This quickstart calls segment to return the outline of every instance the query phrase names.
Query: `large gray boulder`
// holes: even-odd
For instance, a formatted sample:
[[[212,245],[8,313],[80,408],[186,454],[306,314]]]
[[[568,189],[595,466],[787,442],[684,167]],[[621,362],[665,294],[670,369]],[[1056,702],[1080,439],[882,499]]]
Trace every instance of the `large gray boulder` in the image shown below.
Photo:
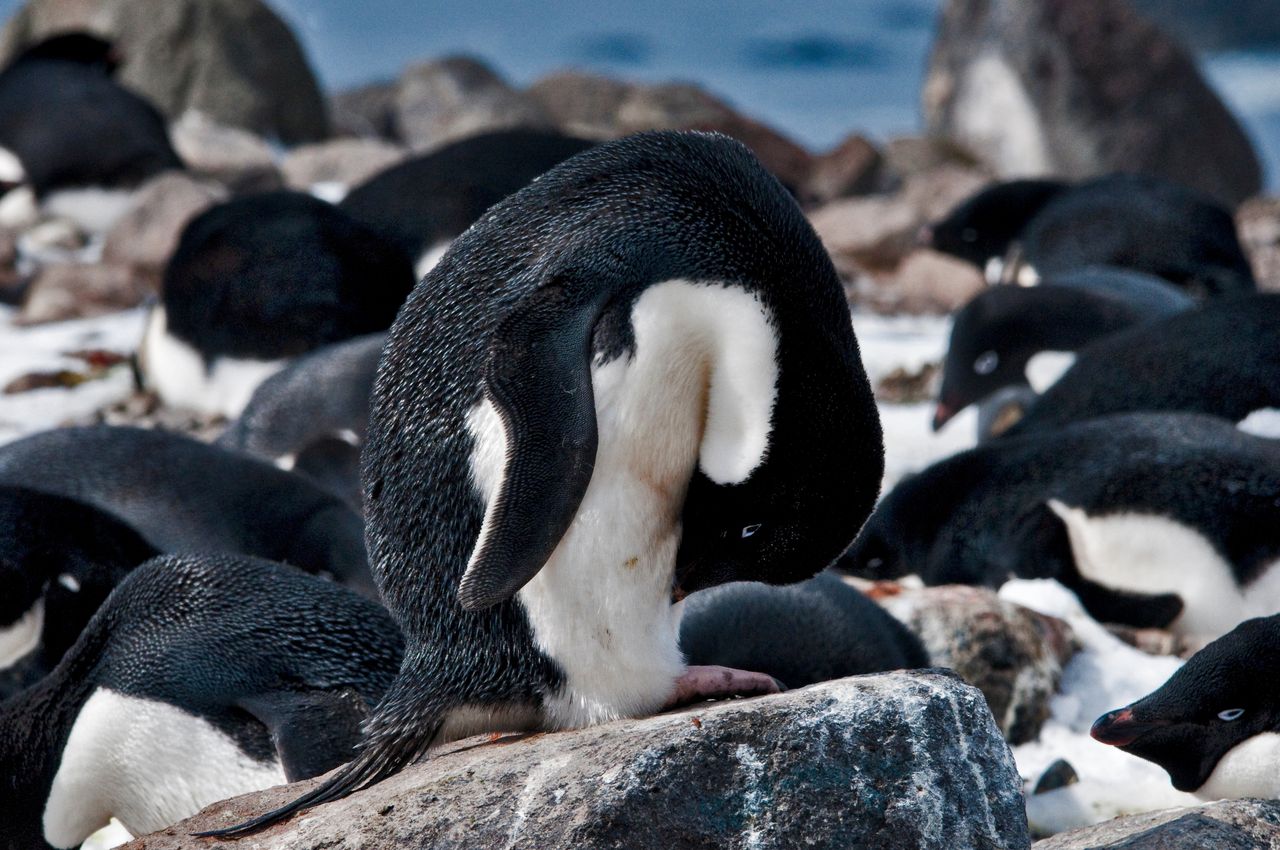
[[[1077,180],[1114,171],[1145,171],[1183,183],[1233,206],[1258,192],[1262,181],[1259,160],[1239,124],[1202,78],[1190,54],[1121,0],[948,0],[942,14],[922,97],[928,132],[957,140],[973,150],[1005,177],[1054,174]]]
[[[855,677],[767,698],[700,705],[674,713],[569,732],[498,739],[471,739],[450,745],[431,759],[366,790],[244,839],[217,843],[219,848],[314,850],[321,848],[654,848],[874,847],[883,850],[927,848],[1013,850],[1030,846],[1020,783],[1013,760],[979,693],[945,672],[917,672]],[[137,850],[209,847],[188,833],[229,825],[290,799],[315,783],[309,781],[215,804],[193,818],[127,846]]]
[[[1095,825],[1058,834],[1035,844],[1035,850],[1156,850],[1269,850],[1280,846],[1280,801],[1232,800],[1183,809],[1172,809],[1121,817]]]
[[[100,33],[116,42],[125,59],[119,73],[121,82],[151,100],[172,121],[190,110],[197,111],[224,125],[243,128],[291,144],[319,140],[328,134],[325,102],[301,48],[286,24],[260,0],[30,0],[8,23],[0,37],[0,64],[8,61],[20,49],[57,32],[80,29]]]

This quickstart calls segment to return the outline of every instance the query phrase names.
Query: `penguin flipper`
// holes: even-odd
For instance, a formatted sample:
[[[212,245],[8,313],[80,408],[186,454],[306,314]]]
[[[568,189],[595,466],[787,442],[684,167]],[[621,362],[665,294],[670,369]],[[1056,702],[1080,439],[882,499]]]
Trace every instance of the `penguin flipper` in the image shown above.
[[[335,691],[309,689],[301,691],[279,691],[260,694],[238,700],[237,705],[267,727],[288,781],[292,782],[317,776],[349,761],[355,756],[361,737],[361,725],[369,713],[359,694],[350,689]]]
[[[592,303],[576,302],[561,285],[549,284],[526,296],[502,322],[492,342],[485,380],[486,395],[500,414],[507,443],[507,454],[501,486],[486,510],[484,523],[459,589],[459,601],[467,610],[479,610],[509,599],[541,570],[572,522],[592,476],[598,439],[591,371],[591,338],[599,309]]]

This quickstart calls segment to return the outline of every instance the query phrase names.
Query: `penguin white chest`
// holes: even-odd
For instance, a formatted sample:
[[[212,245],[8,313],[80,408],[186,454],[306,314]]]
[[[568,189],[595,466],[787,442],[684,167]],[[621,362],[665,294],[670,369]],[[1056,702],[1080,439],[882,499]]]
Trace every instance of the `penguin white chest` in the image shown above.
[[[1204,784],[1193,792],[1198,798],[1209,800],[1254,797],[1268,799],[1280,798],[1280,734],[1273,732],[1264,732],[1246,739],[1224,754]]]
[[[69,736],[45,806],[43,824],[46,840],[56,847],[74,847],[115,816],[133,836],[157,831],[229,796],[285,783],[283,767],[276,761],[260,762],[249,757],[231,739],[204,720],[170,705],[98,687],[81,708]]]
[[[686,488],[696,467],[719,483],[741,482],[764,460],[768,447],[777,377],[775,332],[763,305],[742,289],[672,280],[647,289],[635,303],[631,315],[635,346],[633,354],[592,366],[598,439],[593,475],[572,524],[543,568],[518,594],[532,626],[536,643],[566,674],[565,688],[545,702],[547,724],[557,727],[579,726],[652,712],[664,704],[685,664],[678,646],[679,607],[670,601]],[[477,446],[473,467],[476,486],[486,501],[498,494],[506,445],[497,411],[486,401],[472,411],[470,422]]]

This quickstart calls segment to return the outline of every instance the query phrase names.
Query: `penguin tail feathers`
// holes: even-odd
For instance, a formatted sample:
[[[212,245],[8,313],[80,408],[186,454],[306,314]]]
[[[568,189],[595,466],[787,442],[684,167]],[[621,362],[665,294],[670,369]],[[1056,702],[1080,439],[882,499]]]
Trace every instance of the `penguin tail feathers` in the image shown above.
[[[389,730],[380,735],[372,735],[357,756],[326,781],[289,803],[243,823],[222,829],[193,833],[194,837],[232,838],[249,834],[271,826],[303,810],[342,798],[387,778],[418,759],[425,753],[443,725],[444,711],[439,711],[420,728],[424,734],[418,734],[415,728],[411,734],[388,734]]]

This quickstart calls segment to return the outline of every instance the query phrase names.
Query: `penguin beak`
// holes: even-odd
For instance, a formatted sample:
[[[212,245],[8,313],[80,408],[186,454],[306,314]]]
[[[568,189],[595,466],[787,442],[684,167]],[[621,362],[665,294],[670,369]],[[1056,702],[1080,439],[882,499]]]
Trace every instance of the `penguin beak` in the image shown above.
[[[934,232],[931,225],[925,224],[918,229],[916,236],[916,247],[929,248],[933,247],[933,242]]]
[[[1092,725],[1090,732],[1091,737],[1102,743],[1118,747],[1128,746],[1145,734],[1157,728],[1169,725],[1161,721],[1142,722],[1134,719],[1132,708],[1123,708],[1105,714]]]
[[[937,405],[932,423],[932,431],[935,433],[959,412],[959,410],[946,402],[940,400]]]

